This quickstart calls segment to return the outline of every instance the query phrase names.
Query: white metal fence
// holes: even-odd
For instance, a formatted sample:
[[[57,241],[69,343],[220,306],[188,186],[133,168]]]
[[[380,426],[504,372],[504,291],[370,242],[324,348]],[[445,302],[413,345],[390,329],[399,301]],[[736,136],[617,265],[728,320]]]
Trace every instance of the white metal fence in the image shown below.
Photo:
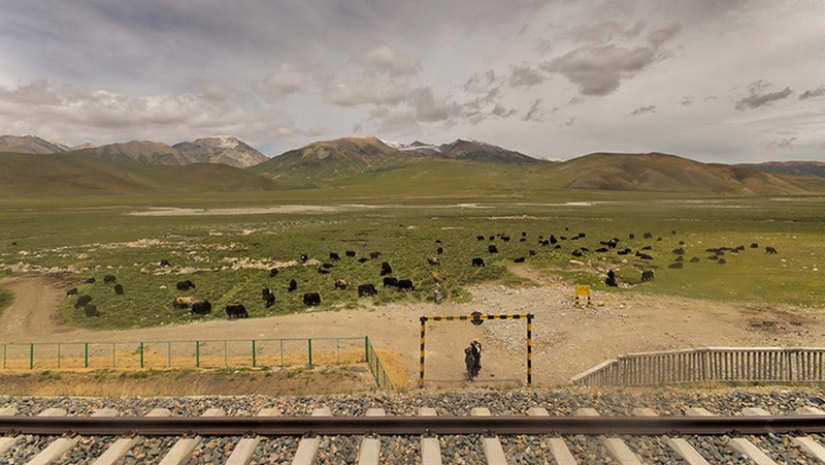
[[[627,385],[653,385],[708,382],[825,382],[825,348],[739,347],[712,347],[669,351],[628,354],[602,363],[571,378],[571,384],[586,386]]]

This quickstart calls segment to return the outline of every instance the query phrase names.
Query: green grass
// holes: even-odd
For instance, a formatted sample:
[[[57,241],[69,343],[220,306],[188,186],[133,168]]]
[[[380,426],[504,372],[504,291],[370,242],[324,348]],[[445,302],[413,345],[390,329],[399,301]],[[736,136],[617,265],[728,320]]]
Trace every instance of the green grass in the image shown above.
[[[519,286],[526,282],[507,271],[516,257],[526,257],[526,265],[568,277],[571,283],[589,284],[599,291],[653,293],[718,300],[822,307],[821,268],[824,264],[822,247],[821,198],[666,199],[644,200],[635,194],[582,192],[505,202],[498,194],[469,198],[385,199],[369,208],[342,207],[340,211],[156,217],[128,214],[160,206],[199,208],[241,208],[297,204],[347,205],[353,197],[336,198],[333,191],[291,191],[279,198],[272,193],[180,196],[175,198],[124,196],[109,204],[97,197],[10,202],[0,205],[4,226],[0,232],[0,268],[17,268],[22,262],[31,273],[61,272],[62,278],[92,298],[102,316],[88,319],[82,309],[74,309],[75,297],[66,298],[60,309],[68,324],[95,329],[121,329],[175,324],[197,319],[223,318],[223,306],[244,303],[251,317],[352,308],[365,303],[428,302],[436,285],[431,273],[436,272],[444,280],[440,287],[447,300],[468,302],[467,286],[487,281]],[[172,306],[173,298],[184,295],[213,303],[213,314],[194,318]],[[396,277],[414,280],[416,290],[403,292],[381,286],[380,262],[389,261]],[[745,246],[739,253],[726,253],[724,266],[708,258],[707,248]],[[602,277],[611,268],[629,288],[607,288]],[[323,305],[309,309],[302,303],[303,292],[320,292]],[[615,254],[626,246],[634,251],[647,247],[654,260]],[[377,296],[358,298],[356,286],[372,282],[380,292]],[[264,285],[276,292],[276,305],[266,310],[260,296]],[[114,274],[126,292],[121,296],[101,280],[105,274]],[[539,245],[539,239],[552,235],[569,237],[557,248]],[[620,238],[618,249],[596,254],[601,241]],[[588,266],[571,265],[572,250],[583,247],[591,250],[578,259]],[[683,269],[668,268],[676,259],[673,249],[685,248]],[[196,289],[180,293],[174,284],[186,278],[195,282]],[[427,256],[436,256],[436,247],[443,247],[440,267],[427,264]],[[333,263],[331,274],[318,274],[319,262]],[[655,270],[655,280],[639,282],[643,270]],[[352,285],[346,290],[335,289],[335,279],[347,279]],[[10,306],[11,296],[0,291],[0,309]],[[297,292],[286,292],[290,278],[300,283]],[[473,257],[484,258],[486,267],[469,266]],[[358,262],[375,250],[382,252],[381,258]],[[500,253],[488,254],[487,245],[496,243]],[[339,253],[341,261],[330,262],[329,252]],[[268,269],[277,266],[281,272],[271,279]],[[766,254],[764,246],[776,247],[778,254]],[[169,259],[172,268],[161,268],[160,260]],[[309,254],[310,262],[301,263],[300,254]],[[97,278],[94,284],[83,283],[89,276]],[[464,203],[479,203],[476,207],[458,207]],[[347,249],[356,252],[355,258],[344,255]],[[570,240],[582,232],[586,237]]]

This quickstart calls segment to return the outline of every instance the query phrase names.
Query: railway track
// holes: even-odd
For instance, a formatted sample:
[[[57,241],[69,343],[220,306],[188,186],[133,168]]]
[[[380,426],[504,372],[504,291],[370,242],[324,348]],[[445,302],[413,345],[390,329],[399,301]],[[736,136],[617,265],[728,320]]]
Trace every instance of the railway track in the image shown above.
[[[357,463],[361,464],[400,463],[390,449],[407,441],[407,450],[417,450],[417,454],[404,456],[403,463],[439,464],[444,463],[546,463],[567,464],[614,463],[621,464],[672,463],[704,464],[717,463],[796,463],[802,456],[806,463],[825,463],[825,412],[808,406],[782,415],[772,415],[764,408],[750,407],[741,410],[738,415],[718,416],[701,407],[687,408],[681,416],[660,416],[651,408],[635,408],[630,416],[602,416],[594,408],[579,408],[569,416],[554,416],[542,407],[531,407],[520,415],[492,415],[487,407],[474,407],[468,416],[436,416],[434,408],[420,407],[414,416],[387,416],[382,408],[367,408],[363,416],[333,416],[329,407],[320,407],[305,416],[285,416],[275,409],[263,408],[253,416],[226,416],[222,409],[206,409],[201,416],[179,417],[160,407],[143,416],[121,416],[116,409],[104,408],[86,416],[67,416],[64,409],[48,408],[35,415],[17,415],[14,408],[0,408],[0,463],[40,465],[52,463],[87,463],[99,465],[130,463],[192,464],[205,463],[247,464],[252,463]],[[475,451],[464,458],[454,449],[444,451],[457,441],[475,445]],[[521,447],[507,444],[516,436],[519,444],[535,444],[537,450],[527,455]],[[776,444],[795,449],[793,461]],[[141,453],[143,443],[150,443],[151,454]],[[209,448],[221,448],[221,453],[209,454]],[[661,448],[647,446],[650,442],[661,444]],[[275,443],[280,452],[272,454]]]

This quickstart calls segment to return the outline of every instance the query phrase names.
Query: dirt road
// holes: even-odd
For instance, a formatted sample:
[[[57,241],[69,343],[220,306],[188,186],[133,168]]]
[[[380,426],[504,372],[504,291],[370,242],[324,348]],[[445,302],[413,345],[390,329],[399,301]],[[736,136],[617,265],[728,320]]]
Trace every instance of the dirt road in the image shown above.
[[[533,314],[533,383],[538,386],[552,386],[567,383],[570,377],[603,361],[626,353],[714,346],[822,346],[825,333],[825,310],[723,303],[634,293],[595,293],[591,309],[574,307],[573,286],[555,275],[543,274],[528,267],[517,267],[514,272],[533,281],[533,286],[513,288],[492,284],[469,287],[473,297],[471,303],[459,304],[446,301],[439,305],[426,303],[398,304],[349,310],[305,313],[259,319],[225,321],[219,320],[156,328],[118,331],[93,331],[69,327],[61,320],[58,310],[67,290],[64,282],[45,276],[8,277],[0,280],[0,286],[15,294],[15,302],[0,316],[0,342],[41,342],[144,341],[148,340],[355,337],[369,336],[375,347],[397,354],[395,372],[403,374],[404,380],[394,380],[401,385],[414,386],[418,377],[420,345],[420,316],[468,315],[477,310],[485,314]],[[463,348],[474,338],[480,339],[484,346],[481,375],[476,382],[508,386],[522,384],[526,378],[526,326],[523,320],[488,321],[477,326],[467,322],[440,322],[427,324],[426,379],[430,385],[447,387],[463,385]]]

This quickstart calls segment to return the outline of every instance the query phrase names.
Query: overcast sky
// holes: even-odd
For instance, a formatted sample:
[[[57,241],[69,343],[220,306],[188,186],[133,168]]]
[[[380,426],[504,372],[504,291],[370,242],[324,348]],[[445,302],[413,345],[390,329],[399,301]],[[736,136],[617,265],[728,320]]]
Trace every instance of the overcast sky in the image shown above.
[[[0,0],[0,134],[34,134],[51,141],[72,145],[152,140],[170,144],[212,135],[235,135],[270,157],[315,141],[348,136],[376,136],[387,141],[445,143],[459,138],[479,140],[540,158],[571,158],[598,151],[670,153],[701,161],[730,163],[775,160],[825,160],[825,3],[821,0],[607,0],[603,1],[537,0]]]

